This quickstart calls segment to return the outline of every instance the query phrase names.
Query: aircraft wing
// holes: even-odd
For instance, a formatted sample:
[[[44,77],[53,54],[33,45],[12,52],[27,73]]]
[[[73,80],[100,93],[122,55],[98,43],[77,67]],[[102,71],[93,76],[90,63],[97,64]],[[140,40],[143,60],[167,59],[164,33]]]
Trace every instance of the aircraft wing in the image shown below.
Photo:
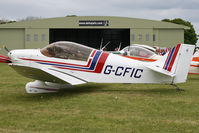
[[[68,83],[72,85],[75,85],[87,83],[87,81],[78,77],[75,76],[67,73],[65,72],[63,72],[59,70],[51,68],[42,68],[43,72],[44,70],[45,72],[50,74]]]

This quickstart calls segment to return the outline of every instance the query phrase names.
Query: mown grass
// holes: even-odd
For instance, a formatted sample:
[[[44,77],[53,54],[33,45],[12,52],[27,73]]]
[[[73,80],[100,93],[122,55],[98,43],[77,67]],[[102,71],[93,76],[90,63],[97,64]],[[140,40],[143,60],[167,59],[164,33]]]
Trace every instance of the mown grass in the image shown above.
[[[169,132],[192,133],[199,132],[199,75],[191,75],[186,83],[178,84],[180,88],[185,89],[185,92],[177,92],[174,87],[170,85],[129,84],[97,84],[91,83],[74,87],[58,93],[48,94],[27,94],[25,91],[25,84],[32,80],[23,77],[4,64],[0,64],[0,132],[11,133],[17,133],[21,132],[30,133],[57,133],[61,132],[74,133],[150,133],[165,133]]]

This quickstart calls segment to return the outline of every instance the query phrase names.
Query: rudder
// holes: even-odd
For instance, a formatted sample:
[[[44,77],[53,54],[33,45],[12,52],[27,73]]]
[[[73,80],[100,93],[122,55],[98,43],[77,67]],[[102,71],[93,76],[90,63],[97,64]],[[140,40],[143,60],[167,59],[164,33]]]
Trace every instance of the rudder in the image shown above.
[[[174,72],[176,75],[173,80],[173,83],[181,83],[186,82],[189,69],[191,61],[192,61],[192,58],[195,47],[195,45],[182,44],[178,44],[176,47],[179,45],[180,45],[180,47],[172,68],[171,67],[171,72]]]
[[[179,44],[173,48],[166,54],[161,58],[158,60],[154,62],[145,64],[145,66],[149,68],[154,71],[161,73],[168,76],[172,77],[173,79],[171,83],[179,83],[186,82],[187,77],[189,69],[193,54],[195,46],[193,45],[183,44]]]

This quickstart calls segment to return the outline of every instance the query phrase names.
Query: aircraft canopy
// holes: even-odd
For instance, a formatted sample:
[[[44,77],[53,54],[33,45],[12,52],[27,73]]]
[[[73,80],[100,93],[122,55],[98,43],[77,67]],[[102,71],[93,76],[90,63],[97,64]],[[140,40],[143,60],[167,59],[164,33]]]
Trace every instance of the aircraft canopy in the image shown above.
[[[123,50],[123,55],[127,55],[127,50],[129,52],[130,56],[134,56],[148,58],[154,55],[155,54],[154,51],[151,50],[146,48],[135,46],[133,45],[129,47],[130,46],[128,46],[121,50],[122,52]]]
[[[56,42],[49,45],[41,49],[41,53],[46,56],[51,57],[65,59],[79,60],[83,61],[87,61],[88,58],[90,54],[93,49],[91,48],[77,43],[65,41],[59,41],[61,42]]]

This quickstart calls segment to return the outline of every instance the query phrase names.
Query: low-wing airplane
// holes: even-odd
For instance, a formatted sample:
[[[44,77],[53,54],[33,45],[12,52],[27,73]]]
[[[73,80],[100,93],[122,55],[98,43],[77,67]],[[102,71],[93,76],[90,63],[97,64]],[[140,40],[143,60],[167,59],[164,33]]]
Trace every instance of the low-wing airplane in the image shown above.
[[[189,74],[199,74],[199,50],[195,51],[195,52],[192,59],[189,71]]]
[[[22,75],[37,81],[26,83],[26,89],[27,93],[40,93],[55,92],[60,89],[68,87],[68,85],[75,85],[82,84],[90,82],[101,83],[149,83],[172,84],[186,82],[188,71],[195,46],[191,45],[183,44],[179,44],[171,50],[171,52],[154,62],[145,62],[134,60],[118,55],[106,52],[88,47],[77,43],[65,41],[61,41],[50,44],[41,49],[35,49],[13,50],[8,52],[8,57],[2,56],[1,62],[8,63],[8,65]]]
[[[111,52],[113,53],[125,56],[125,57],[137,60],[146,61],[152,62],[157,60],[163,57],[161,56],[163,55],[159,55],[155,48],[152,47],[147,45],[133,44],[133,45],[125,47],[125,48],[119,51],[115,51]],[[199,50],[197,50],[194,54],[191,62],[189,70],[189,74],[199,74]]]

